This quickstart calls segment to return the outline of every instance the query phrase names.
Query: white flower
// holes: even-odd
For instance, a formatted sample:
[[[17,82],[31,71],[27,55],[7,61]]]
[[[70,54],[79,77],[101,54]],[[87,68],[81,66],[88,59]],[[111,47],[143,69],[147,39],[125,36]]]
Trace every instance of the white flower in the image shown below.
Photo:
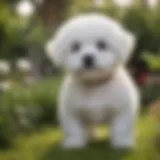
[[[154,7],[155,9],[158,4],[158,0],[148,0],[147,2],[149,7],[154,9]]]
[[[32,68],[30,61],[26,59],[19,59],[16,64],[18,70],[22,72],[30,72]]]
[[[31,16],[34,12],[35,9],[31,2],[27,0],[23,0],[19,2],[16,7],[17,13],[22,16],[26,17]]]
[[[114,0],[114,3],[119,6],[122,7],[127,7],[132,5],[133,3],[133,1],[131,0]]]
[[[9,81],[2,81],[4,82],[0,82],[0,90],[4,92],[4,91],[8,91],[11,87],[11,83],[10,85]]]
[[[8,62],[4,60],[0,60],[0,75],[8,75],[11,69],[10,66],[9,62]]]
[[[94,0],[94,5],[97,7],[102,7],[104,4],[104,0]]]

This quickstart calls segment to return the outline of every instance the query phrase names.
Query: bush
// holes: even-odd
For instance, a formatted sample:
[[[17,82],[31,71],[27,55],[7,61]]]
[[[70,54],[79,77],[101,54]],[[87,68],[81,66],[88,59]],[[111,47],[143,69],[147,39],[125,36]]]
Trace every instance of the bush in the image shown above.
[[[3,147],[3,149],[7,148],[11,145],[13,133],[12,130],[13,129],[10,123],[9,124],[6,118],[3,117],[5,116],[0,115],[0,146],[1,150]]]
[[[138,41],[137,42],[137,47],[135,51],[136,56],[138,56],[139,58],[141,52],[148,51],[153,52],[158,54],[159,50],[160,32],[160,28],[158,27],[160,24],[159,10],[142,9],[141,7],[137,8],[133,8],[135,7],[128,9],[128,10],[122,19],[122,23],[130,30],[136,35]]]
[[[158,84],[154,84],[156,85],[151,85],[143,88],[142,91],[142,100],[143,104],[150,104],[151,103],[158,98],[159,98],[160,92],[160,85]]]
[[[57,95],[59,88],[59,84],[62,78],[58,77],[53,79],[47,80],[42,83],[42,82],[34,85],[27,88],[23,88],[22,86],[16,85],[12,87],[12,89],[5,93],[1,96],[0,105],[0,144],[9,144],[14,134],[21,133],[21,132],[25,133],[27,132],[34,131],[44,126],[45,125],[51,125],[55,124],[57,120],[56,115],[56,105]]]
[[[143,54],[142,52],[142,57],[147,63],[152,71],[156,72],[157,70],[157,72],[160,71],[160,53],[159,53],[156,55],[153,54],[155,53],[145,52]]]

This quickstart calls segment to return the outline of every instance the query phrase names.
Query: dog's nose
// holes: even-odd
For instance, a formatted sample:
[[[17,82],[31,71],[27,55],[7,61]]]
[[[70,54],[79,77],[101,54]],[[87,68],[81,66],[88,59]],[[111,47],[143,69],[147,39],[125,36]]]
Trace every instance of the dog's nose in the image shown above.
[[[94,65],[94,58],[90,55],[86,55],[83,59],[83,64],[86,69],[89,69],[93,67]]]

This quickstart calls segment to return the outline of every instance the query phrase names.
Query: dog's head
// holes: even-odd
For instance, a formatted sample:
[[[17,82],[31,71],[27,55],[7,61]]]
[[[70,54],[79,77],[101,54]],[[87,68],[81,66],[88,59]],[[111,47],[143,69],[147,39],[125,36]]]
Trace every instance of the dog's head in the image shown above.
[[[73,18],[65,23],[59,30],[55,36],[47,45],[47,52],[49,56],[54,62],[58,66],[65,69],[66,71],[74,74],[83,78],[90,79],[96,79],[94,78],[112,74],[117,67],[127,62],[132,52],[134,45],[134,36],[125,29],[118,23],[112,19],[103,15],[97,14],[86,14],[88,15],[83,15]]]

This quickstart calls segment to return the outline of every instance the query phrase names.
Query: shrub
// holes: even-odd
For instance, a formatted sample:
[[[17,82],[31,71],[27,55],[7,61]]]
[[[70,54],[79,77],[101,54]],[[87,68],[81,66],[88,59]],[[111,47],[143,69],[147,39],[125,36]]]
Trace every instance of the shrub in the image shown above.
[[[6,145],[12,140],[14,134],[21,133],[21,132],[25,133],[31,131],[35,131],[35,130],[40,128],[44,125],[52,125],[56,123],[56,102],[59,85],[61,78],[59,77],[55,77],[54,79],[50,79],[43,82],[38,83],[27,88],[17,85],[13,86],[12,89],[2,95],[0,101],[0,143]]]
[[[144,52],[143,54],[142,52],[142,58],[146,61],[149,66],[151,70],[156,72],[157,70],[157,72],[160,71],[160,53],[156,55],[153,53],[148,52]]]
[[[160,85],[158,84],[154,84],[156,85],[150,85],[146,87],[145,86],[142,90],[142,100],[143,104],[149,104],[159,97],[160,93]]]

